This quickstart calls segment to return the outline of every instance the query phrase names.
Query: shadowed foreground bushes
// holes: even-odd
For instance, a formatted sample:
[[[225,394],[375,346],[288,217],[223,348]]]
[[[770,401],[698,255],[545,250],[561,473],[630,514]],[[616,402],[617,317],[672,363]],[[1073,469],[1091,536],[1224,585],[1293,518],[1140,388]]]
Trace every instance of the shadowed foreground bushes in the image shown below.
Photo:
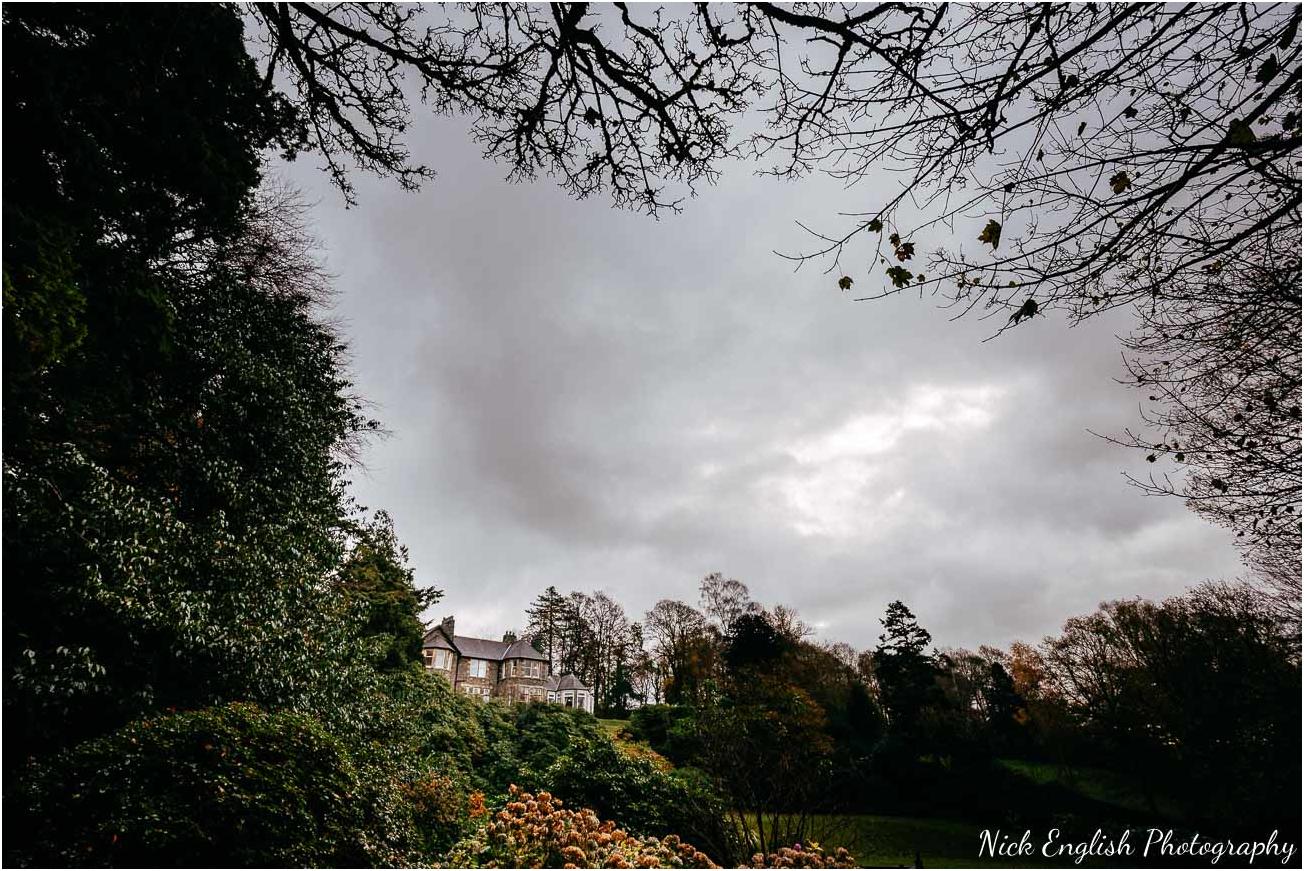
[[[141,720],[69,751],[34,772],[21,799],[9,806],[24,808],[21,830],[30,840],[31,855],[23,857],[34,864],[144,866],[191,865],[274,866],[399,864],[411,858],[403,848],[413,835],[402,807],[397,807],[361,772],[342,743],[310,716],[288,713],[270,713],[252,704],[238,704]]]
[[[627,861],[639,867],[680,867],[741,860],[718,797],[692,770],[667,772],[621,752],[588,714],[548,705],[508,706],[460,697],[441,679],[421,673],[394,674],[371,704],[329,720],[241,703],[147,717],[27,767],[9,786],[6,865],[136,866],[327,866],[514,865],[551,861],[577,837],[611,848],[601,861]],[[499,843],[499,834],[513,829],[492,811],[505,805],[512,816],[526,791],[539,794],[558,815],[548,819],[580,834],[555,842],[555,831],[542,841]],[[340,724],[353,719],[368,724],[358,731]],[[699,846],[681,849],[680,837]]]

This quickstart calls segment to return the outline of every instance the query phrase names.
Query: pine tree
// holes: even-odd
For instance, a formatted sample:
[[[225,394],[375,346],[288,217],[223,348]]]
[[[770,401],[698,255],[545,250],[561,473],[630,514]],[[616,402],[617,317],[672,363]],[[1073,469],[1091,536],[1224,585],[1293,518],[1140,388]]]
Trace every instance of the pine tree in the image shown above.
[[[548,657],[550,674],[558,674],[562,647],[562,632],[565,625],[566,598],[559,593],[555,586],[550,586],[537,597],[531,607],[527,609],[528,624],[525,637],[538,649]]]

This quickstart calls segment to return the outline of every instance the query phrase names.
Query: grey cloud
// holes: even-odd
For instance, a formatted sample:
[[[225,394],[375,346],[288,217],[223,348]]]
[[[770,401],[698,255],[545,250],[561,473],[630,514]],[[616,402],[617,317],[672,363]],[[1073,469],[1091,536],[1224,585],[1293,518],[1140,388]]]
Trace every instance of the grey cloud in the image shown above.
[[[871,646],[886,602],[905,598],[942,646],[1038,638],[1106,597],[1173,594],[1193,582],[1238,571],[1229,540],[1173,502],[1143,498],[1120,478],[1123,468],[1145,472],[1145,462],[1087,434],[1133,423],[1137,397],[1112,381],[1120,371],[1113,334],[1127,327],[1120,317],[1070,330],[1048,317],[988,343],[994,322],[963,320],[913,297],[854,304],[819,267],[795,271],[771,252],[798,246],[797,218],[818,223],[864,196],[819,179],[790,185],[753,177],[740,165],[678,215],[659,220],[612,210],[603,200],[573,202],[548,182],[505,185],[501,168],[482,161],[454,122],[428,119],[415,126],[414,155],[440,169],[440,177],[415,196],[385,182],[359,178],[360,207],[347,211],[308,158],[282,171],[318,202],[314,215],[340,293],[335,311],[352,346],[357,383],[393,435],[371,447],[356,485],[364,504],[391,509],[422,581],[447,590],[436,611],[457,613],[461,631],[490,633],[522,624],[525,605],[543,587],[609,591],[636,617],[662,596],[695,599],[697,579],[717,569],[747,582],[760,600],[793,605],[829,639]],[[823,464],[794,456],[862,419],[891,415],[928,387],[954,397],[984,387],[1003,391],[982,427],[953,421],[906,428],[880,453],[852,444],[851,458]],[[827,535],[799,529],[802,511],[827,514]],[[875,284],[862,263],[845,263],[859,290]],[[958,400],[937,411],[939,421],[957,411]]]

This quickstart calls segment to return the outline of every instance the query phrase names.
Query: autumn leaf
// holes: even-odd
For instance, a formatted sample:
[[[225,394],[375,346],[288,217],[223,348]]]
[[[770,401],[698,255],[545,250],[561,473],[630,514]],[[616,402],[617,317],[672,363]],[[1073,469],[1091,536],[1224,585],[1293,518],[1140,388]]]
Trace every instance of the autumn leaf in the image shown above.
[[[1085,130],[1088,122],[1084,121],[1079,124],[1077,131],[1077,135],[1081,135]]]
[[[1031,318],[1037,314],[1039,309],[1039,305],[1035,300],[1030,298],[1024,302],[1022,306],[1011,316],[1010,321],[1016,325],[1024,318]]]
[[[904,262],[912,257],[914,252],[914,243],[907,242],[897,246],[896,255],[899,260]]]
[[[1112,176],[1109,180],[1110,186],[1114,193],[1118,194],[1122,193],[1132,185],[1132,181],[1129,175],[1126,171],[1120,171]]]
[[[994,250],[999,246],[1002,228],[1000,223],[993,219],[989,219],[983,230],[978,238],[979,242],[991,244]]]
[[[1240,119],[1233,119],[1229,125],[1226,137],[1226,142],[1231,145],[1246,147],[1254,144],[1257,140],[1256,136],[1248,123]]]
[[[1255,81],[1266,86],[1276,76],[1279,71],[1279,65],[1276,55],[1271,55],[1263,64],[1258,71],[1255,77]]]
[[[838,280],[838,286],[841,290],[846,291],[852,287],[853,281],[851,277],[845,275]]]
[[[887,268],[886,273],[892,280],[895,287],[900,288],[907,286],[913,275],[909,270],[901,266]]]
[[[1138,113],[1137,109],[1133,106],[1130,105],[1124,109],[1123,113],[1124,117],[1129,118],[1129,119],[1135,117]]]
[[[900,236],[896,233],[894,233],[889,236],[889,242],[895,247],[900,244]]]
[[[867,228],[870,232],[878,233],[882,231],[882,221],[878,218],[874,218],[868,223]]]

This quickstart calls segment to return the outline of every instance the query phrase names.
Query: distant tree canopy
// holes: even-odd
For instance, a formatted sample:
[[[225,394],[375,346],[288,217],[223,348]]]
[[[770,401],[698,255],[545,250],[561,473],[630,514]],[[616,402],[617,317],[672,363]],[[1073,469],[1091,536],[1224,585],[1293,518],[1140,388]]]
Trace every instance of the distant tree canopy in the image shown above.
[[[473,139],[516,180],[548,175],[577,197],[608,193],[619,207],[671,212],[734,159],[752,160],[761,172],[789,179],[820,171],[851,184],[883,169],[897,181],[889,192],[855,197],[839,227],[809,230],[808,244],[789,255],[798,261],[868,263],[882,285],[861,299],[925,288],[961,313],[991,319],[998,333],[1059,309],[1075,322],[1124,305],[1141,315],[1131,340],[1133,384],[1155,397],[1144,415],[1153,432],[1117,439],[1179,466],[1175,482],[1162,472],[1140,486],[1187,497],[1199,513],[1232,528],[1256,569],[1300,562],[1299,270],[1300,176],[1300,10],[1297,4],[826,4],[648,7],[571,4],[430,9],[388,4],[263,3],[247,7],[264,34],[259,63],[268,81],[282,83],[309,146],[323,154],[336,184],[351,198],[350,165],[393,177],[411,188],[433,172],[411,161],[401,138],[410,114],[405,83],[417,86],[432,111],[469,115]],[[940,232],[957,240],[923,251]],[[857,280],[847,273],[837,283],[849,291]]]

